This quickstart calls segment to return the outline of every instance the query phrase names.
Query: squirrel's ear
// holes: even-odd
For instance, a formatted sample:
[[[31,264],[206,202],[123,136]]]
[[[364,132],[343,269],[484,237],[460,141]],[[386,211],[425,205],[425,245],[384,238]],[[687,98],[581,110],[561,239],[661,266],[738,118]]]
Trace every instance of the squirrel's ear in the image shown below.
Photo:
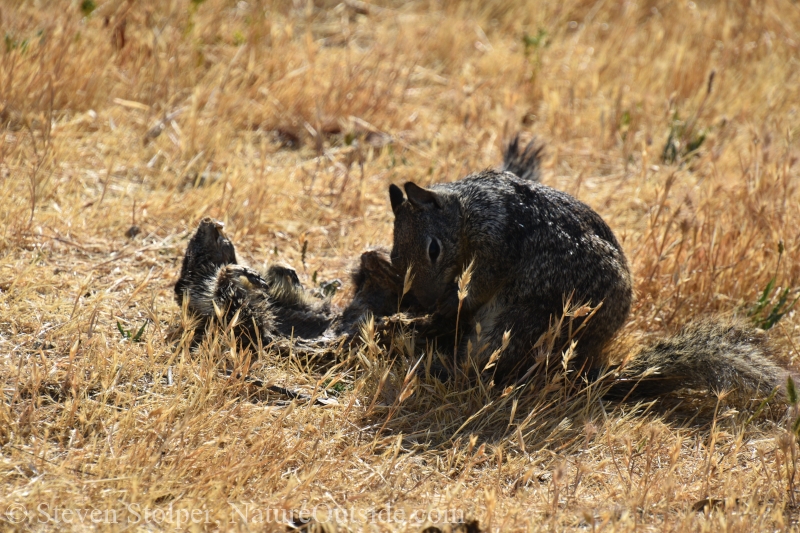
[[[392,210],[395,214],[399,207],[405,200],[404,194],[400,188],[393,184],[391,184],[389,188],[389,193]]]
[[[438,195],[433,191],[419,187],[419,186],[412,182],[407,182],[404,186],[409,201],[417,208],[423,208],[441,207]]]

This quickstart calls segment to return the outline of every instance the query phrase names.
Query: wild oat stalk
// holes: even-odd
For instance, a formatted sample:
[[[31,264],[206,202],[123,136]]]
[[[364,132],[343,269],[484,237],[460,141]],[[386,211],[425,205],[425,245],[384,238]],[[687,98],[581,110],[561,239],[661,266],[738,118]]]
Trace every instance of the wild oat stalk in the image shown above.
[[[510,341],[511,330],[506,330],[502,337],[501,347],[495,350],[491,355],[487,363],[481,371],[485,371],[495,365],[497,360],[506,349]]]
[[[454,377],[457,369],[458,337],[459,323],[463,302],[468,297],[469,291],[469,286],[471,282],[475,260],[473,259],[459,277],[457,281],[458,290],[457,294],[458,298],[458,307],[456,319],[454,341],[453,367]]]
[[[407,269],[405,273],[403,286],[402,293],[398,301],[398,312],[400,312],[400,308],[402,300],[407,293],[411,290],[413,282],[414,277],[413,272],[413,265],[410,264]]]
[[[362,344],[364,348],[357,351],[357,356],[367,369],[371,369],[374,365],[377,356],[380,350],[377,340],[377,334],[374,316],[370,314],[360,327],[360,335]],[[366,356],[363,352],[366,351]]]

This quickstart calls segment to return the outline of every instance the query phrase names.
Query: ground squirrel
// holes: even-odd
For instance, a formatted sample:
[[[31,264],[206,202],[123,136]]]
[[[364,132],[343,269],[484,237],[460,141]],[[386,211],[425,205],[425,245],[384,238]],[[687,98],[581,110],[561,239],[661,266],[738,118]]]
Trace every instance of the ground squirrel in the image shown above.
[[[563,311],[567,297],[572,303],[600,306],[579,334],[577,368],[593,368],[607,342],[627,320],[632,298],[631,278],[626,258],[614,234],[600,216],[588,206],[565,193],[538,183],[540,150],[533,143],[521,150],[516,140],[507,148],[503,170],[485,170],[451,183],[436,184],[426,189],[409,182],[404,185],[405,194],[394,184],[389,189],[394,216],[394,241],[390,261],[401,272],[411,267],[413,281],[410,293],[433,315],[432,323],[437,331],[454,329],[459,308],[457,277],[472,263],[472,277],[458,317],[470,333],[472,345],[478,347],[474,325],[480,324],[486,357],[502,346],[504,332],[511,331],[507,347],[497,363],[495,377],[501,380],[527,370],[533,345]],[[584,318],[575,318],[573,330],[580,328]],[[555,349],[565,349],[566,336]]]
[[[411,295],[431,317],[419,333],[428,338],[444,334],[447,343],[460,334],[456,354],[462,358],[471,346],[476,354],[480,342],[487,347],[478,356],[478,369],[504,344],[504,333],[511,331],[492,376],[501,383],[521,378],[535,363],[537,341],[563,314],[566,303],[596,307],[594,314],[571,317],[554,347],[559,354],[573,336],[577,341],[576,356],[571,362],[573,369],[591,375],[608,364],[604,347],[628,319],[632,298],[632,281],[625,254],[610,228],[594,210],[568,194],[539,183],[540,147],[532,142],[522,149],[517,137],[507,146],[502,169],[478,172],[455,182],[438,184],[423,188],[410,181],[404,185],[405,192],[393,184],[389,188],[390,203],[395,217],[391,263],[398,272],[412,271]],[[644,397],[683,387],[726,389],[740,387],[770,392],[787,374],[773,362],[766,336],[740,320],[719,318],[692,323],[678,334],[641,350],[626,368],[616,390],[630,390],[628,377],[656,369],[638,385],[637,394]],[[466,297],[459,308],[457,279],[472,263],[472,271]]]

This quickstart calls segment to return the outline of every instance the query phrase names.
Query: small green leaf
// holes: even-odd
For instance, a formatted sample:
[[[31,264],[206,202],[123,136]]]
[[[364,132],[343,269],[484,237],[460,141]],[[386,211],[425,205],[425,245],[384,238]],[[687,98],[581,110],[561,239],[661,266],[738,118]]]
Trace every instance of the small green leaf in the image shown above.
[[[523,41],[525,48],[525,54],[528,55],[531,49],[537,50],[542,47],[546,47],[549,43],[546,41],[547,33],[543,28],[539,28],[536,36],[532,36],[526,33],[523,36]]]
[[[685,150],[684,151],[684,155],[688,155],[693,153],[698,150],[705,140],[707,135],[703,132],[701,133],[689,142],[688,142]]]
[[[624,111],[621,117],[620,124],[622,127],[630,125],[631,121],[631,116],[630,112],[627,110],[625,111]]]
[[[786,386],[788,399],[791,405],[796,405],[798,401],[798,395],[795,383],[792,377],[788,375],[787,382]]]
[[[774,299],[772,293],[776,283],[776,279],[774,276],[769,282],[748,314],[753,320],[754,324],[758,327],[765,330],[769,329],[782,319],[784,315],[793,309],[800,297],[795,298],[791,303],[787,305],[791,289],[787,288],[778,291]]]
[[[118,320],[117,322],[117,327],[119,331],[124,339],[129,339],[130,337],[130,333],[124,329],[120,322]]]
[[[333,379],[326,379],[322,384],[323,389],[324,389],[336,396],[348,390],[352,389],[352,385],[349,385],[343,382],[339,381],[331,385]]]
[[[83,0],[80,5],[80,9],[84,16],[84,17],[88,17],[96,8],[96,3],[92,0]]]
[[[799,417],[793,422],[792,427],[792,431],[796,436],[800,437],[800,417]]]
[[[142,335],[144,332],[147,325],[147,321],[146,320],[136,334],[132,337],[131,336],[131,341],[136,343],[141,342]]]
[[[331,297],[335,295],[338,289],[342,287],[342,283],[339,279],[335,279],[331,281],[320,283],[320,288],[323,294],[327,297]]]
[[[744,425],[747,426],[761,413],[766,406],[777,394],[779,387],[774,387],[769,396],[763,400],[758,407],[753,413],[747,420]]]
[[[766,287],[756,302],[756,304],[749,313],[749,316],[757,316],[763,311],[767,304],[769,300],[769,293],[771,292],[775,282],[775,277],[773,277],[768,283]]]

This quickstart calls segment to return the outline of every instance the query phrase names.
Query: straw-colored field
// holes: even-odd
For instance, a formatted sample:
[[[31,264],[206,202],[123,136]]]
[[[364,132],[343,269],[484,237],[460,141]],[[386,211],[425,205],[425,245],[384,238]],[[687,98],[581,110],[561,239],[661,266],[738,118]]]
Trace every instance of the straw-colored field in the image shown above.
[[[450,181],[500,163],[503,145],[517,130],[546,142],[543,182],[579,197],[602,215],[621,240],[634,272],[636,298],[632,315],[613,350],[619,358],[699,317],[714,313],[747,315],[774,277],[757,320],[791,305],[800,287],[800,5],[790,0],[489,1],[166,0],[0,2],[0,359],[0,530],[285,530],[287,519],[312,515],[329,530],[417,531],[424,525],[477,521],[481,531],[711,531],[798,530],[800,463],[791,410],[778,398],[763,410],[710,399],[696,418],[688,399],[670,414],[678,399],[647,406],[608,403],[590,391],[521,390],[505,396],[479,383],[471,390],[406,373],[414,360],[384,353],[373,342],[325,367],[266,351],[251,363],[250,375],[275,385],[338,399],[332,406],[311,405],[225,377],[224,369],[247,360],[223,337],[195,353],[165,340],[181,319],[172,291],[188,238],[202,216],[221,219],[243,260],[255,267],[282,261],[295,267],[306,286],[339,277],[346,282],[335,303],[348,299],[348,270],[364,248],[392,243],[392,217],[387,190],[389,183]],[[800,314],[792,310],[768,331],[783,365],[797,364]]]

